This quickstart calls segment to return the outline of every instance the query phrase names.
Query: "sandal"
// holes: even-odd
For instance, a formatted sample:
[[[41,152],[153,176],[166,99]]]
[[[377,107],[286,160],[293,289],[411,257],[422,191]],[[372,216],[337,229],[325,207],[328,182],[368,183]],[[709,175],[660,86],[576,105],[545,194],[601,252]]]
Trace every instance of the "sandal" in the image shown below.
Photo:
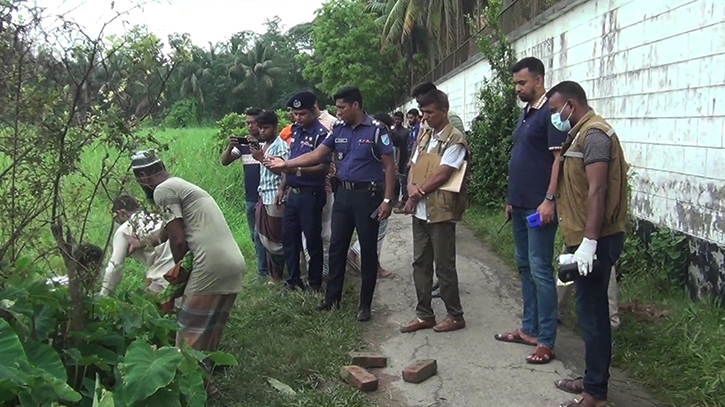
[[[526,358],[526,362],[530,364],[546,364],[555,358],[555,354],[553,349],[543,345],[538,344],[534,352]]]
[[[554,383],[556,387],[560,390],[570,393],[575,394],[581,394],[584,390],[583,377],[578,377],[573,379],[563,379],[559,380]]]
[[[580,397],[575,398],[567,403],[561,404],[560,407],[606,407],[608,401],[604,400],[597,400],[584,392]]]
[[[525,339],[521,336],[520,329],[515,331],[502,334],[498,334],[494,335],[494,338],[499,341],[510,343],[517,343],[532,346],[537,346],[538,343],[536,341],[532,342]]]

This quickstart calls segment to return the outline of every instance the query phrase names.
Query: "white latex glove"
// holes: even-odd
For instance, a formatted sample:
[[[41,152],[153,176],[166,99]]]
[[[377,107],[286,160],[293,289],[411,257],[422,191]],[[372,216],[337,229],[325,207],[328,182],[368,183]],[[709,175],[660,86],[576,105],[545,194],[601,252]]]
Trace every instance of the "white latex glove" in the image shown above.
[[[580,275],[585,276],[589,274],[592,270],[594,260],[597,246],[597,240],[591,240],[585,237],[573,256],[575,261],[578,265]]]
[[[574,256],[573,254],[563,254],[559,256],[558,261],[560,266],[575,263]]]

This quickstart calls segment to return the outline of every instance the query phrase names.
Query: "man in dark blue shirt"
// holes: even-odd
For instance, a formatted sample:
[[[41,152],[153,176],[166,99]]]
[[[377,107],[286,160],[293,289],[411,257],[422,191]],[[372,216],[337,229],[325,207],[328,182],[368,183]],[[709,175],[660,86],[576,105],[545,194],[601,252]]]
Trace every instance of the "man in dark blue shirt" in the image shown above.
[[[520,100],[527,103],[520,116],[513,137],[512,155],[509,167],[508,199],[505,214],[512,222],[515,243],[516,261],[521,278],[524,308],[521,328],[514,331],[494,336],[497,340],[530,344],[536,347],[536,351],[527,358],[527,362],[537,364],[547,363],[554,358],[554,348],[557,324],[557,292],[553,266],[554,244],[557,227],[555,208],[555,197],[559,168],[559,158],[562,145],[566,138],[566,134],[554,128],[551,122],[551,115],[544,85],[545,68],[541,60],[528,56],[511,67],[517,94]],[[526,218],[537,213],[541,220],[541,226],[530,227]]]
[[[372,118],[363,111],[362,95],[357,87],[347,86],[340,89],[334,96],[341,120],[334,125],[331,133],[320,146],[313,151],[290,160],[270,159],[264,163],[269,168],[285,168],[306,167],[318,164],[333,151],[337,170],[334,184],[335,193],[332,223],[332,233],[329,260],[330,273],[324,301],[317,308],[322,311],[338,307],[342,296],[348,250],[354,229],[357,231],[361,248],[361,286],[359,310],[356,318],[360,321],[368,321],[371,317],[371,307],[377,279],[377,266],[378,262],[377,245],[379,222],[390,217],[395,186],[395,171],[392,144],[385,125]]]
[[[258,272],[261,277],[267,277],[269,273],[267,265],[266,250],[259,239],[257,231],[255,227],[255,208],[259,197],[258,188],[260,181],[260,166],[259,162],[252,158],[250,147],[248,142],[242,144],[237,137],[231,136],[229,142],[227,149],[221,154],[221,164],[226,167],[236,160],[240,158],[243,165],[246,212],[247,221],[252,240],[255,245],[256,251]],[[257,139],[261,138],[255,119],[261,113],[261,109],[257,108],[250,108],[245,111],[246,117],[246,122],[249,135]]]
[[[284,170],[285,175],[280,188],[288,190],[288,194],[283,223],[284,249],[288,273],[287,286],[291,288],[303,288],[300,269],[300,253],[302,249],[302,232],[304,234],[310,259],[308,264],[309,286],[312,291],[321,290],[323,269],[322,212],[327,198],[325,189],[326,177],[329,170],[330,156],[328,155],[317,164],[309,167],[289,167]],[[289,159],[293,159],[316,149],[326,138],[328,131],[317,118],[315,111],[316,97],[313,93],[305,91],[292,96],[287,104],[295,120],[292,129]]]

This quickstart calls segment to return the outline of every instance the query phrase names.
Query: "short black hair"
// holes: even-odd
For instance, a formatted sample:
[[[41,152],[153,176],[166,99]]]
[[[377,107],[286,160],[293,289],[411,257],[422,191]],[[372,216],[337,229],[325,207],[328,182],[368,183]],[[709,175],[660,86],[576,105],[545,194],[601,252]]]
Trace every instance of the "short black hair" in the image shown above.
[[[256,117],[255,121],[258,126],[263,125],[271,125],[276,127],[279,123],[279,119],[276,113],[272,111],[264,110],[259,113]]]
[[[137,200],[133,197],[129,195],[120,195],[113,200],[112,211],[125,210],[129,211],[133,211],[138,210],[140,206]]]
[[[570,81],[562,81],[549,90],[546,95],[548,99],[555,94],[558,93],[566,99],[572,99],[577,101],[580,105],[584,106],[588,106],[587,96],[585,91],[578,82]]]
[[[245,115],[249,116],[253,116],[255,117],[259,115],[262,111],[262,109],[254,107],[251,107],[245,110]]]
[[[442,91],[436,89],[422,95],[417,98],[418,105],[422,107],[431,105],[435,105],[437,109],[442,110],[448,110],[450,107],[449,101],[447,95]]]
[[[406,116],[400,111],[397,111],[393,113],[393,117],[401,119],[402,119]]]
[[[435,84],[431,82],[425,82],[416,86],[413,90],[411,94],[412,97],[417,99],[419,97],[434,90],[438,90]]]
[[[415,115],[416,117],[420,116],[420,114],[419,110],[415,108],[411,108],[407,113],[409,115]]]
[[[374,114],[373,118],[385,124],[388,128],[392,128],[394,124],[392,117],[389,114],[382,112]]]
[[[537,58],[533,57],[525,57],[514,64],[511,68],[511,73],[513,74],[518,72],[524,69],[528,69],[531,74],[536,75],[545,76],[545,68],[543,62]]]
[[[349,85],[341,87],[333,96],[334,101],[341,100],[347,104],[351,105],[357,101],[361,109],[363,106],[363,101],[361,93],[359,89],[356,86]]]

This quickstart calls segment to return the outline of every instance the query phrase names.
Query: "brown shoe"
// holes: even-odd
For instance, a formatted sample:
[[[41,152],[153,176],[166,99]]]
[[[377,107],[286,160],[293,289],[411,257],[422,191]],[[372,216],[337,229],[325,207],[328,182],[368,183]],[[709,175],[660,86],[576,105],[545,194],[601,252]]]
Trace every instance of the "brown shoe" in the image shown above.
[[[466,324],[464,319],[462,317],[455,320],[452,316],[447,316],[442,322],[434,326],[433,329],[436,332],[448,332],[457,330],[465,328]]]
[[[415,318],[415,319],[409,322],[402,325],[400,329],[401,333],[410,333],[415,332],[419,330],[432,328],[437,325],[435,319],[429,320],[423,320],[419,318]]]

